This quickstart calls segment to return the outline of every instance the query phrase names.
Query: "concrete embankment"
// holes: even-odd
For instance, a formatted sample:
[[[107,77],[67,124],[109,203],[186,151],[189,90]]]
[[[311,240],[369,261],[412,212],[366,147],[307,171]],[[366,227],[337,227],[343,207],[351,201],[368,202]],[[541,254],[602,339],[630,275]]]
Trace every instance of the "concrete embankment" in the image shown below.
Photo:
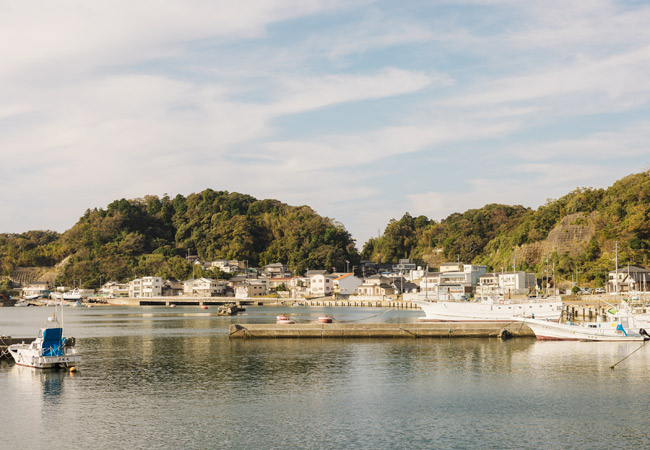
[[[436,322],[432,323],[340,323],[325,324],[317,323],[293,324],[236,324],[230,325],[229,338],[249,339],[276,338],[440,338],[463,337],[467,338],[508,337],[534,337],[529,327],[519,322],[507,323],[469,322]]]

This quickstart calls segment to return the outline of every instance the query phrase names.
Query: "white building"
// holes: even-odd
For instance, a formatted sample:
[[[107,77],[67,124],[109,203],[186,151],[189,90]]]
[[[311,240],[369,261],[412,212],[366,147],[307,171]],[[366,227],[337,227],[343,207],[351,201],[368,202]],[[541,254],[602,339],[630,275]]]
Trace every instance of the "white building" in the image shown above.
[[[535,287],[536,283],[535,274],[522,271],[515,272],[485,273],[479,279],[479,283],[476,288],[476,296],[486,297],[498,295],[520,295],[527,294]]]
[[[442,300],[459,299],[464,296],[471,296],[479,282],[480,277],[485,274],[488,266],[482,265],[451,263],[446,263],[441,266],[441,271],[425,274],[420,281],[420,297],[427,299],[438,299]]]
[[[140,298],[144,297],[146,298],[162,296],[163,279],[159,277],[144,277],[131,281],[129,284],[129,296],[133,298]]]
[[[185,295],[192,296],[198,296],[209,297],[213,296],[224,295],[226,288],[225,283],[221,283],[217,280],[210,278],[202,277],[202,278],[186,280],[183,284],[183,291]]]
[[[310,276],[309,294],[313,296],[324,297],[332,294],[334,285],[333,278],[328,275],[324,274],[317,274]]]

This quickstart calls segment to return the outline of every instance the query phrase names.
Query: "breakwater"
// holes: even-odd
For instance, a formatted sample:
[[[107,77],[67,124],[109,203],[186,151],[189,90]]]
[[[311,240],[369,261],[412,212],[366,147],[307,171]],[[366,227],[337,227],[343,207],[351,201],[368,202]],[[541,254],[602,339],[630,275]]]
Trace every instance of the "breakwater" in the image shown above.
[[[535,337],[529,327],[519,322],[506,323],[484,322],[430,322],[428,323],[333,323],[329,324],[315,323],[281,324],[231,324],[229,330],[229,338],[234,339],[305,338],[461,338],[473,338]]]

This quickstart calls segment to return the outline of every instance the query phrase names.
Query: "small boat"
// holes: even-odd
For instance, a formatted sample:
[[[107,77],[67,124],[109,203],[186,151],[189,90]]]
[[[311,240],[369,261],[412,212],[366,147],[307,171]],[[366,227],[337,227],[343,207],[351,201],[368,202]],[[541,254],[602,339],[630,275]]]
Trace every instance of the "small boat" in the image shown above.
[[[331,323],[333,322],[333,318],[327,315],[326,315],[318,317],[318,322],[321,323]]]
[[[281,314],[276,317],[276,323],[279,324],[295,324],[296,322],[287,315],[285,314]]]
[[[75,367],[81,360],[81,356],[63,335],[63,328],[59,325],[55,314],[48,319],[48,326],[40,330],[39,335],[32,343],[13,344],[8,347],[8,351],[14,360],[18,365],[41,369],[66,368]]]
[[[62,297],[63,300],[70,301],[76,301],[81,300],[81,291],[77,288],[76,288],[71,291],[65,292]]]
[[[30,304],[28,300],[26,299],[24,299],[19,301],[13,306],[18,307],[25,307],[30,306]]]
[[[579,323],[568,321],[561,323],[543,319],[523,318],[517,319],[529,327],[535,333],[537,340],[569,340],[592,341],[643,341],[650,340],[650,335],[646,330],[650,329],[650,324],[645,316],[632,314],[627,311],[619,311],[613,308],[606,314],[607,321],[585,322]]]
[[[208,306],[204,305],[203,306],[202,304],[201,309],[207,310],[208,308]]]

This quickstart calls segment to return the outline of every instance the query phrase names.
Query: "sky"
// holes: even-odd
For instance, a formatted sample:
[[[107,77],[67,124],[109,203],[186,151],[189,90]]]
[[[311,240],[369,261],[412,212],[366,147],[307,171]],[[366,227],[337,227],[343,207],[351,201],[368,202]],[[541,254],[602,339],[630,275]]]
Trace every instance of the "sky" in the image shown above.
[[[313,207],[316,212],[342,223],[355,239],[358,248],[406,213],[442,220],[452,213],[497,203],[536,208],[579,187],[606,188],[624,176],[650,169],[650,4],[643,1],[576,0],[496,1],[247,0],[243,2],[198,0],[22,1],[0,1],[0,232],[16,233],[47,229],[62,232],[73,226],[87,209],[104,208],[115,199],[198,193],[207,188]]]

